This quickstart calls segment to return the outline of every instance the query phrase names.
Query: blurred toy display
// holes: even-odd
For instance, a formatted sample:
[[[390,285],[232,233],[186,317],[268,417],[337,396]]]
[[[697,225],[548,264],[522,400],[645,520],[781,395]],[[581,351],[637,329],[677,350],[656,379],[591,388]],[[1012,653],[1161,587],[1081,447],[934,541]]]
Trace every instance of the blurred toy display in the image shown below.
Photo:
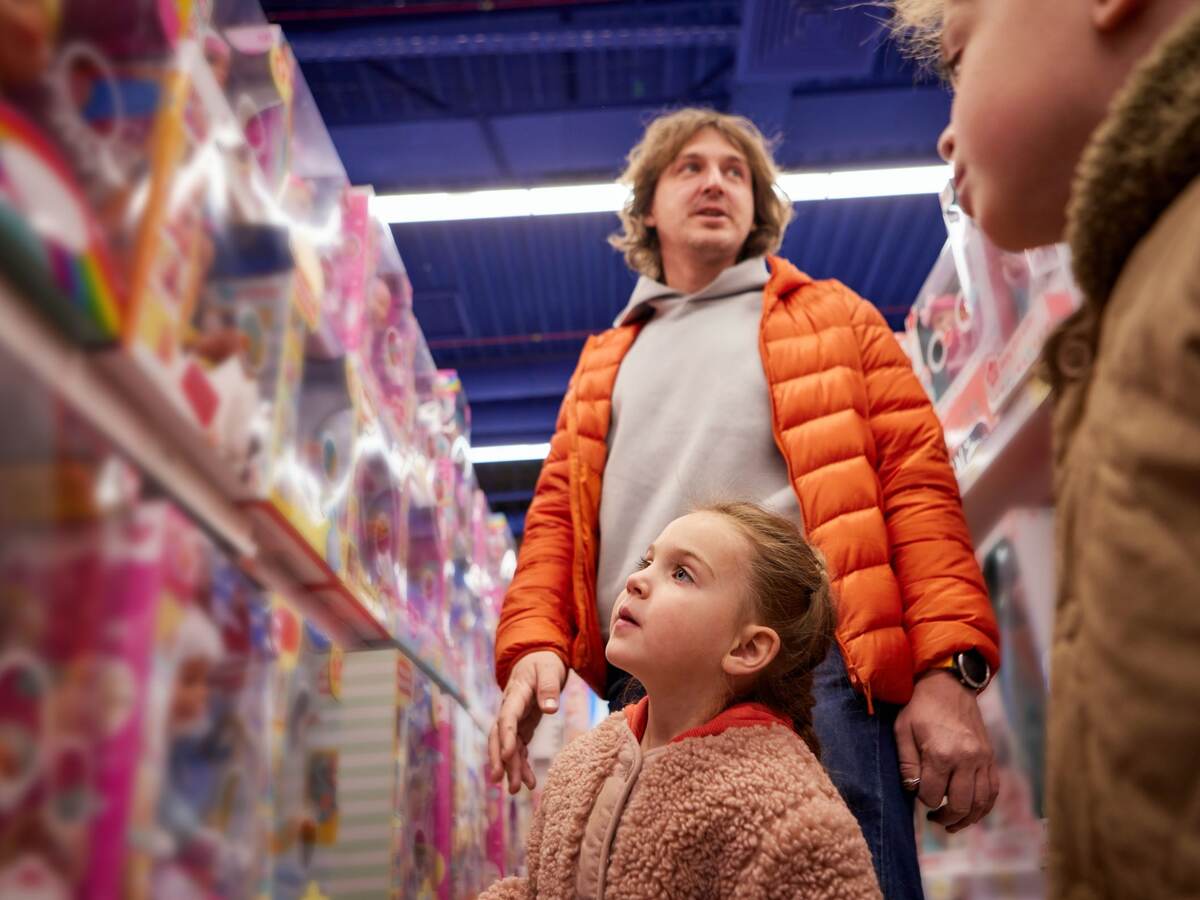
[[[1069,255],[1064,245],[1013,254],[997,250],[958,206],[950,188],[941,197],[949,238],[907,317],[903,343],[917,374],[935,404],[956,469],[964,468],[981,442],[993,431],[1017,390],[1031,376],[1043,344],[1055,326],[1078,308],[1081,298],[1071,279]]]
[[[1045,896],[1043,764],[1051,634],[1054,608],[1053,513],[1051,507],[1018,507],[1021,502],[1050,502],[1026,491],[1003,479],[1019,478],[1039,484],[1039,473],[1029,467],[1042,465],[1047,484],[1051,450],[1039,445],[1032,416],[1017,397],[1039,396],[1030,384],[1043,346],[1053,329],[1079,307],[1080,295],[1072,280],[1066,247],[1055,246],[1014,254],[997,250],[959,208],[949,187],[942,198],[949,239],[909,315],[901,341],[943,424],[947,444],[959,475],[976,459],[972,480],[964,480],[964,502],[970,519],[972,504],[988,506],[986,533],[978,543],[978,555],[1001,633],[1005,659],[992,685],[979,696],[980,709],[991,738],[1001,790],[993,811],[980,823],[953,836],[916,815],[922,872],[927,896],[974,900],[1031,900]],[[982,498],[971,493],[982,481],[981,470],[996,465],[991,487]],[[993,450],[974,455],[998,431]]]
[[[0,436],[0,895],[56,898],[389,896],[458,900],[519,869],[529,805],[485,784],[483,721],[499,708],[491,663],[500,604],[515,567],[515,545],[505,517],[492,515],[469,462],[470,408],[456,373],[437,370],[412,310],[412,288],[390,232],[371,215],[372,191],[351,186],[283,33],[251,2],[30,2],[0,7],[0,27],[14,15],[31,39],[15,54],[0,54],[0,296],[35,309],[120,399],[245,527],[254,552],[209,538],[203,505],[143,498],[143,482],[186,501],[167,479],[148,478],[116,450],[79,422],[68,404],[0,356],[0,401],[20,427]],[[332,619],[367,616],[377,649],[343,652],[303,614],[332,604]]]
[[[1054,602],[1053,547],[1053,511],[1046,507],[1011,510],[981,544],[978,554],[1001,631],[1006,657],[993,685],[980,696],[980,708],[992,742],[1000,784],[1000,794],[991,813],[980,824],[953,836],[917,817],[922,869],[928,896],[951,896],[975,900],[1034,900],[1046,894],[1042,868],[1044,799],[1043,766],[1050,644]]]

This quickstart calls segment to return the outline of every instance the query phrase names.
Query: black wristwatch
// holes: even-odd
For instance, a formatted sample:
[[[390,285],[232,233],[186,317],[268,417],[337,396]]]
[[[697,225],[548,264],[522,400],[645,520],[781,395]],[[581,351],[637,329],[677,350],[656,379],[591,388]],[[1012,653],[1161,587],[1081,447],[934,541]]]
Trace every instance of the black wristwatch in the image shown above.
[[[942,667],[952,670],[963,685],[977,693],[982,692],[990,682],[993,673],[989,664],[981,652],[976,649],[970,649],[953,654],[948,663]]]

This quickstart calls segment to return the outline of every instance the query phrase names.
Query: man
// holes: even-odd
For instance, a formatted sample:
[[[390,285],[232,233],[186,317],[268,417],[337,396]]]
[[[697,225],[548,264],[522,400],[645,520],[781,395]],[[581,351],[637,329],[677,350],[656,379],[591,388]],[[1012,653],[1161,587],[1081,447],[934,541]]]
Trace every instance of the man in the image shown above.
[[[1200,385],[1200,3],[1195,0],[1005,0],[895,0],[898,22],[926,52],[939,56],[955,90],[951,121],[939,144],[943,156],[954,165],[960,202],[995,242],[1011,251],[1067,239],[1084,304],[1048,344],[1045,361],[1053,384],[1057,591],[1047,735],[1048,893],[1055,898],[1200,898],[1200,771],[1193,760],[1200,743]]]
[[[940,425],[890,330],[876,309],[836,281],[816,282],[770,252],[778,248],[792,209],[774,189],[777,172],[763,137],[749,120],[688,108],[657,119],[631,153],[623,179],[633,190],[614,243],[641,278],[615,328],[588,341],[572,379],[529,513],[518,571],[506,598],[497,637],[497,675],[506,695],[490,739],[491,777],[534,786],[524,748],[543,712],[554,712],[568,665],[613,702],[628,686],[605,662],[603,623],[636,559],[665,524],[698,502],[723,497],[754,500],[796,521],[829,561],[839,602],[838,648],[815,675],[816,726],[830,774],[863,827],[885,897],[921,897],[909,789],[937,811],[935,820],[957,831],[989,812],[999,787],[975,695],[998,664],[997,629],[973,554]]]

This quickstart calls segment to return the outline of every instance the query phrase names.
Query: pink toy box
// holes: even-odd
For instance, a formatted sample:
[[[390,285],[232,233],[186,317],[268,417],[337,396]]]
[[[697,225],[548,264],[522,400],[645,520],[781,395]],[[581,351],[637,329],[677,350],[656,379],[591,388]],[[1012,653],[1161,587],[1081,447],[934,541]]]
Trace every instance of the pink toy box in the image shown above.
[[[906,320],[905,348],[941,419],[957,470],[967,465],[977,446],[995,427],[1018,388],[1029,378],[1045,340],[1057,325],[1077,308],[1081,299],[1071,280],[1066,248],[1055,246],[1013,255],[996,249],[957,205],[951,189],[943,195],[943,211],[950,237]]]

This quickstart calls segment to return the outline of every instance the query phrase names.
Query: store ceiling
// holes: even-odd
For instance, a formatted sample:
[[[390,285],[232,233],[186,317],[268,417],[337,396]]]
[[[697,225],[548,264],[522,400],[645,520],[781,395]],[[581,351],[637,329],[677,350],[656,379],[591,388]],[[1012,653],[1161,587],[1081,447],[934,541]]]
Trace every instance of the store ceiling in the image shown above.
[[[648,118],[673,105],[700,104],[747,115],[778,140],[777,158],[787,169],[844,168],[934,161],[936,136],[948,117],[949,96],[935,81],[920,77],[886,38],[878,7],[844,0],[731,0],[663,2],[500,0],[481,2],[418,0],[390,6],[363,0],[264,0],[267,16],[284,27],[351,179],[382,192],[553,184],[613,179]],[[392,228],[414,284],[416,309],[438,365],[459,368],[473,410],[473,442],[480,445],[548,441],[562,394],[585,336],[609,326],[635,281],[603,239],[617,227],[615,214],[590,215],[403,225]],[[897,328],[946,236],[935,197],[798,203],[783,253],[815,277],[838,277],[875,302]],[[539,467],[529,463],[479,466],[479,476],[495,508],[506,511],[519,532]]]

